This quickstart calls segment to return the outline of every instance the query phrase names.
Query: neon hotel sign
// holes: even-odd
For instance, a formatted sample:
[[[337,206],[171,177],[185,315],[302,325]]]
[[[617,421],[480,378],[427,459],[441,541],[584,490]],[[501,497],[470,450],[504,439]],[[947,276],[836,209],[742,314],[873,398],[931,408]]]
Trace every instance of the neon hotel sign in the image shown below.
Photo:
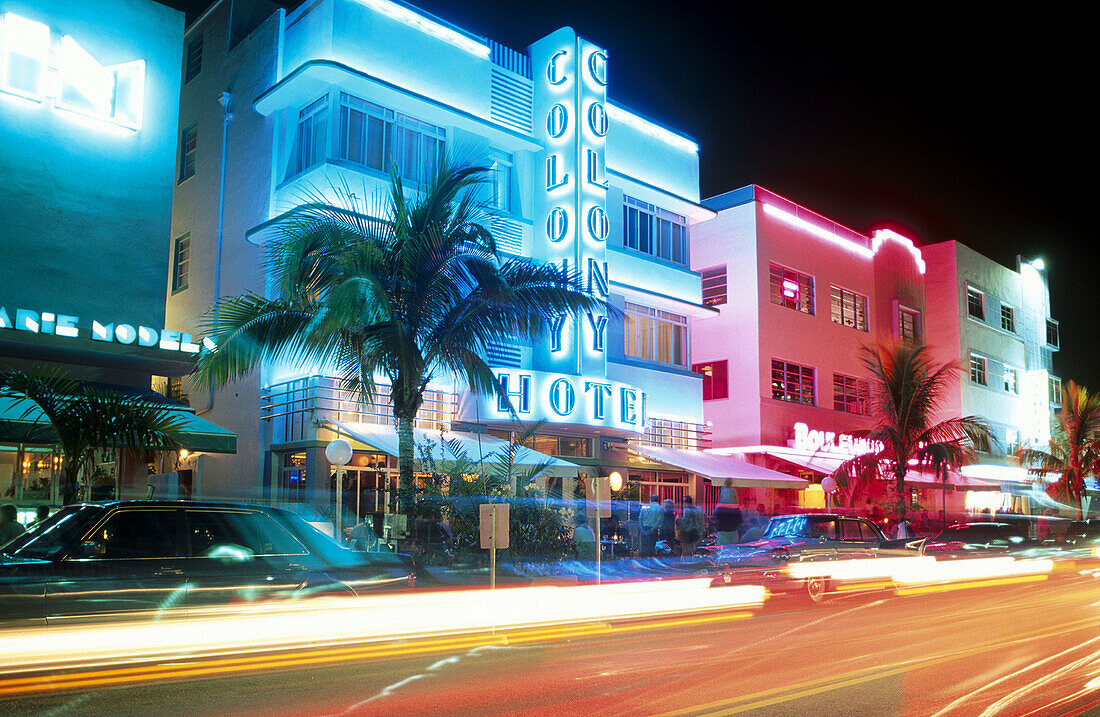
[[[76,316],[20,309],[10,312],[0,305],[0,328],[37,334],[47,334],[74,339],[89,338],[94,341],[110,342],[193,354],[199,352],[200,346],[194,342],[191,334],[164,329],[160,330],[144,326],[113,322],[105,323],[93,320],[89,331],[78,326],[80,320]]]
[[[849,457],[880,451],[884,448],[881,442],[856,437],[851,434],[809,429],[807,424],[799,422],[794,424],[794,448],[803,451]]]
[[[145,60],[137,60],[108,66],[104,66],[70,36],[61,34],[55,42],[48,26],[9,12],[0,17],[0,92],[40,103],[51,97],[55,108],[80,114],[101,121],[133,130],[140,130],[142,121],[145,73]]]

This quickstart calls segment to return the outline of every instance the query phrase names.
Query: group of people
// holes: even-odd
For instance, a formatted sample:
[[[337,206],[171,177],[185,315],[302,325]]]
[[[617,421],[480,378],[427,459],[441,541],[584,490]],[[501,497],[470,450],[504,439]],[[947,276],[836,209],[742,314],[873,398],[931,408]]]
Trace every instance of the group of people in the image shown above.
[[[662,502],[659,496],[655,493],[650,496],[650,501],[641,508],[639,519],[640,525],[640,548],[639,552],[641,556],[653,556],[657,554],[657,542],[664,541],[671,551],[682,556],[691,556],[707,532],[707,520],[703,511],[695,505],[691,496],[684,496],[681,509],[679,512],[671,499],[666,499]]]

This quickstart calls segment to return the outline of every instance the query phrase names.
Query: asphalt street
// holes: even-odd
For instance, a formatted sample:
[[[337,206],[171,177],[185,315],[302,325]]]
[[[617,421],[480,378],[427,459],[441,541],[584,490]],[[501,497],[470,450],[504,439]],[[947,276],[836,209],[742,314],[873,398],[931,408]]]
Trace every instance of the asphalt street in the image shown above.
[[[28,715],[464,715],[536,714],[635,715],[1047,715],[1100,714],[1100,579],[1073,574],[990,586],[955,586],[949,590],[902,596],[884,593],[835,599],[824,605],[777,604],[757,613],[729,612],[624,622],[601,622],[473,635],[442,636],[381,644],[338,645],[302,651],[251,654],[77,670],[48,677],[0,677],[0,713]]]

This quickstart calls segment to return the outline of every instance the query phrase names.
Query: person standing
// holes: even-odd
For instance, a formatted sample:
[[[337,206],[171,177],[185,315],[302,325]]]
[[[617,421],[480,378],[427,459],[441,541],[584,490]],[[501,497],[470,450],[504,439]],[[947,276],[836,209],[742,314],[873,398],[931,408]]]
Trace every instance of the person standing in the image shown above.
[[[25,529],[23,525],[18,522],[18,512],[14,504],[6,504],[0,507],[0,546],[7,544],[24,533]]]
[[[593,530],[588,526],[586,516],[582,513],[578,513],[575,518],[575,528],[573,533],[573,537],[579,559],[594,562],[596,559],[597,542]]]
[[[662,504],[662,518],[658,536],[660,540],[665,542],[670,550],[675,554],[676,540],[676,512],[674,504],[671,499],[665,499]]]
[[[723,503],[718,504],[715,509],[714,516],[715,527],[720,545],[727,545],[736,544],[740,538],[739,533],[742,523],[742,514],[736,503]]]
[[[657,492],[650,495],[650,502],[641,508],[639,519],[640,525],[640,554],[644,557],[650,557],[655,555],[655,545],[659,535],[663,518],[663,513]]]
[[[695,506],[691,496],[683,496],[683,509],[681,519],[681,556],[690,557],[694,555],[696,547],[704,535],[706,528],[706,521],[702,510]]]

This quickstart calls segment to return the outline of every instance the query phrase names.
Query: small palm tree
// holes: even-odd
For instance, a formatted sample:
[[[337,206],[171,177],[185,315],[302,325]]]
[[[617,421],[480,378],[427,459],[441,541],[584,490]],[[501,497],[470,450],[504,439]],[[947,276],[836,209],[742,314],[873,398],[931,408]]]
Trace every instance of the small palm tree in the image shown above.
[[[1100,474],[1100,393],[1091,393],[1084,387],[1070,381],[1062,393],[1061,410],[1058,415],[1048,450],[1034,449],[1022,449],[1016,453],[1018,459],[1033,475],[1042,476],[1053,473],[1058,475],[1058,480],[1048,488],[1048,493],[1060,500],[1075,506],[1077,518],[1081,519],[1085,477]]]
[[[422,192],[407,196],[396,168],[391,172],[389,190],[368,212],[346,191],[344,208],[319,201],[301,206],[274,222],[267,267],[277,295],[271,299],[252,293],[223,300],[213,309],[205,329],[217,346],[197,359],[197,377],[211,386],[222,385],[253,370],[265,360],[281,360],[301,366],[322,366],[342,377],[345,387],[370,400],[376,374],[387,378],[399,441],[399,467],[402,484],[409,485],[414,475],[413,424],[429,382],[439,376],[459,377],[474,393],[501,392],[495,376],[483,358],[489,345],[518,337],[532,339],[542,334],[557,316],[606,309],[603,301],[581,290],[577,275],[555,265],[520,259],[501,259],[490,231],[485,230],[486,208],[475,196],[488,175],[486,168],[441,166]]]
[[[61,373],[30,374],[19,371],[0,373],[0,397],[28,401],[24,419],[39,411],[47,419],[54,435],[50,437],[42,425],[32,429],[28,439],[38,442],[56,442],[63,454],[60,491],[63,504],[76,501],[81,472],[88,467],[97,450],[119,450],[126,453],[136,453],[147,450],[168,451],[179,447],[185,421],[172,411],[129,396],[90,387],[65,377]]]
[[[975,451],[988,451],[993,440],[987,422],[975,416],[953,417],[934,423],[949,381],[958,370],[954,363],[937,364],[932,360],[926,347],[909,343],[890,346],[863,347],[860,359],[870,374],[870,413],[874,428],[856,433],[880,446],[878,450],[844,461],[832,475],[842,487],[847,487],[851,499],[872,480],[893,479],[898,496],[904,492],[905,477],[912,461],[931,467],[944,477],[947,466],[963,464],[973,459]]]

